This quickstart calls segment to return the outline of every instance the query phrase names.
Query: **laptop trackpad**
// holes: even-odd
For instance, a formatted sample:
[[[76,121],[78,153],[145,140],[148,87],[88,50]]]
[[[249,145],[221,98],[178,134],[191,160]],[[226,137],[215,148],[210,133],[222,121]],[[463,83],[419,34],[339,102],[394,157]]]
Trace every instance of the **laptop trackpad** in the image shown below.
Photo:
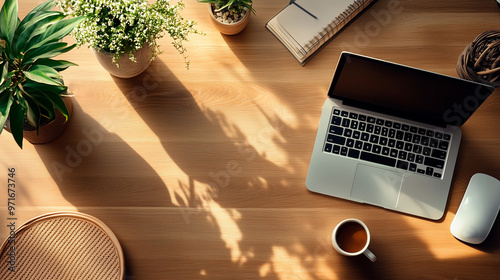
[[[396,207],[400,191],[402,180],[403,182],[403,176],[401,173],[384,169],[366,165],[358,164],[356,171],[352,189],[351,192],[351,197],[376,205],[393,208]]]

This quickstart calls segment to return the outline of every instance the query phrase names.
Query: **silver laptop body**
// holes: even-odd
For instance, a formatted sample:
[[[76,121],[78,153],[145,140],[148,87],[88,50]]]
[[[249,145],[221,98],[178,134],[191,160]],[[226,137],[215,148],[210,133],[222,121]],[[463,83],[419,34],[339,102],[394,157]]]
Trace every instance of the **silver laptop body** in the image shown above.
[[[373,205],[434,220],[442,218],[446,206],[461,139],[460,127],[495,89],[486,85],[430,72],[352,53],[342,52],[324,105],[305,184],[310,191],[340,198]]]

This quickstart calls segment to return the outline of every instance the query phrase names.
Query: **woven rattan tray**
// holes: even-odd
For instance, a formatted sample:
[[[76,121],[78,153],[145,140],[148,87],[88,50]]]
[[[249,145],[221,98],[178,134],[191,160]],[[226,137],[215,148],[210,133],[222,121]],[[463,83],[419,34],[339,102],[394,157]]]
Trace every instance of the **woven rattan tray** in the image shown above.
[[[101,221],[87,214],[71,212],[56,212],[37,217],[20,226],[15,232],[15,237],[6,240],[0,248],[1,255],[0,260],[0,279],[48,279],[52,280],[61,279],[94,279],[119,280],[124,278],[124,259],[122,250],[117,238],[109,228]],[[16,250],[11,250],[14,245]],[[14,264],[16,270],[12,270]]]

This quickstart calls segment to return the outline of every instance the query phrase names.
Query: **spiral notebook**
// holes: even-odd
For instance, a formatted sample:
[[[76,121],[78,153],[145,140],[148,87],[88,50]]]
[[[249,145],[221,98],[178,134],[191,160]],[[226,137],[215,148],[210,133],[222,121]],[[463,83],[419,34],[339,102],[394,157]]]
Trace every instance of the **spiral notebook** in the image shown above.
[[[267,22],[266,26],[269,31],[274,34],[301,64],[304,65],[310,57],[335,35],[357,15],[369,5],[374,0],[292,0],[289,4],[271,19]]]

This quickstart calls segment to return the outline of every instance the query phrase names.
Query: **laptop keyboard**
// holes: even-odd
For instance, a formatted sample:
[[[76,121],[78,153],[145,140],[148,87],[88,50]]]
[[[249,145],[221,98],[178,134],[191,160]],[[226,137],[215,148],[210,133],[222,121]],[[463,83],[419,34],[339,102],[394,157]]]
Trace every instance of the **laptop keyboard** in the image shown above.
[[[368,115],[360,114],[337,108],[333,108],[333,112],[326,141],[324,147],[324,152],[362,160],[438,178],[443,177],[443,169],[450,145],[451,135],[437,130],[432,130]]]

